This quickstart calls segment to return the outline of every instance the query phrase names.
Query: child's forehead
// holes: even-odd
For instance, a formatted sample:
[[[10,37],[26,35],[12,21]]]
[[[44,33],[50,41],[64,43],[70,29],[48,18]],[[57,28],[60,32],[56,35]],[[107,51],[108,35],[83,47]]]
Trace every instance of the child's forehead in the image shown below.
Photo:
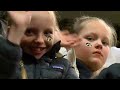
[[[85,28],[93,30],[91,29],[95,30],[94,29],[99,31],[103,31],[110,32],[110,28],[107,24],[100,21],[94,21],[96,20],[86,23]]]
[[[52,18],[56,18],[50,14],[50,15],[48,11],[31,11],[31,14],[32,14],[32,19],[31,19],[31,22],[29,26],[29,28],[36,28],[36,29],[50,29],[51,30],[51,29],[54,29],[56,25],[56,22]],[[53,17],[51,18],[51,17]]]
[[[33,19],[50,19],[51,17],[51,15],[47,12],[49,11],[33,11],[31,12],[32,18]]]
[[[86,34],[95,33],[99,35],[106,36],[110,36],[111,34],[110,28],[106,25],[98,21],[93,21],[86,23],[86,24],[82,30],[80,31],[80,35],[83,34],[83,35]]]
[[[50,15],[48,11],[33,11],[31,12],[32,16],[31,22],[33,23],[36,22],[50,22],[55,23],[53,20],[54,18],[51,14]]]
[[[48,11],[30,11],[32,15],[43,15],[41,14],[45,15],[49,14]]]

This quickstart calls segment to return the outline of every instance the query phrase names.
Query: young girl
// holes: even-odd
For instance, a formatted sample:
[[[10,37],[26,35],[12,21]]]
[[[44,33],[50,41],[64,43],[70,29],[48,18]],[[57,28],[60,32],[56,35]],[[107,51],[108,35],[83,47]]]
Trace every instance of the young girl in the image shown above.
[[[79,71],[79,77],[82,79],[88,79],[93,77],[97,72],[98,71],[102,68],[105,63],[108,56],[109,51],[111,46],[112,46],[116,43],[117,39],[116,38],[116,34],[114,28],[108,24],[103,20],[99,18],[95,17],[84,16],[82,17],[77,19],[74,25],[74,30],[78,33],[79,39],[80,37],[79,45],[78,45],[74,48],[75,50],[76,55],[77,59],[77,67]]]
[[[3,57],[6,59],[4,60],[5,64],[10,66],[10,71],[7,70],[1,73],[0,72],[1,78],[3,77],[2,74],[5,74],[6,77],[4,78],[16,78],[21,79],[19,78],[28,79],[78,79],[78,78],[74,70],[74,69],[68,61],[68,60],[61,58],[56,58],[56,53],[59,51],[61,42],[55,37],[56,35],[55,31],[58,30],[57,22],[56,20],[55,13],[52,11],[9,11],[10,21],[10,28],[8,32],[8,36],[7,37],[9,42],[18,46],[17,48],[19,48],[19,44],[20,45],[22,49],[22,58],[19,63],[18,59],[20,59],[20,51],[19,50],[15,48],[17,50],[16,53],[18,56],[19,57],[13,56],[16,59],[10,58],[10,59],[9,63],[6,62],[8,58]],[[11,49],[11,55],[13,53]],[[4,53],[7,55],[7,52]],[[3,68],[7,68],[0,66]],[[9,51],[10,53],[10,50],[8,50]]]

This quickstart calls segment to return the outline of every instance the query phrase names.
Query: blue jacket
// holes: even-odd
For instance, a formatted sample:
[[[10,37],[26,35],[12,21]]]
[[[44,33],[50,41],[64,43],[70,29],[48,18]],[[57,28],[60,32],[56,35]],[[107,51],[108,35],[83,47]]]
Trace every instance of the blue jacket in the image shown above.
[[[90,78],[92,75],[92,71],[90,71],[88,67],[82,62],[78,59],[76,59],[76,62],[79,73],[79,78],[82,79],[90,79]]]
[[[74,69],[69,62],[69,61],[63,58],[57,58],[55,57],[57,52],[59,51],[60,47],[60,42],[59,42],[53,46],[53,48],[43,56],[40,60],[36,60],[34,57],[27,54],[23,52],[23,54],[21,48],[18,46],[13,44],[7,40],[3,38],[0,38],[0,44],[1,42],[0,49],[0,78],[3,79],[21,79],[21,68],[19,64],[21,57],[24,64],[28,79],[79,79],[76,74]]]
[[[120,79],[120,63],[116,63],[111,65],[107,68],[103,69],[100,73],[96,78],[97,79]]]

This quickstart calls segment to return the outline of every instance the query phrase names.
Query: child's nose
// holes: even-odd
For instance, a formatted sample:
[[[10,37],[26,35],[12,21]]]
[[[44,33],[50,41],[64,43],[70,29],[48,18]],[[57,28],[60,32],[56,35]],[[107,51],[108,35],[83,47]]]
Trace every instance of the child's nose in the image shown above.
[[[41,35],[40,35],[36,37],[35,42],[40,43],[44,43],[44,37]]]
[[[103,45],[102,47],[102,43],[103,42],[99,41],[97,43],[96,41],[95,47],[98,49],[102,49]]]

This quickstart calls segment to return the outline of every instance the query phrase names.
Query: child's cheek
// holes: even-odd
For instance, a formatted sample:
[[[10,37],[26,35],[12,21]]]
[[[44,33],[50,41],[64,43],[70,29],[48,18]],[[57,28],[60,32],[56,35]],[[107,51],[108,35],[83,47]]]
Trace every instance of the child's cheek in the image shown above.
[[[51,36],[45,38],[45,40],[46,46],[49,47],[53,46],[53,37],[49,37]]]

